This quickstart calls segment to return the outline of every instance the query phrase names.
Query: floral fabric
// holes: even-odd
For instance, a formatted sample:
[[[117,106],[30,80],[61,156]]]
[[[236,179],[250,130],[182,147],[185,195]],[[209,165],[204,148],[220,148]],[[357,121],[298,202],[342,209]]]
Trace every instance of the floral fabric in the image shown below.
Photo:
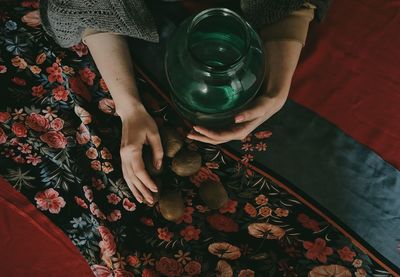
[[[213,146],[187,141],[185,146],[202,154],[203,166],[198,173],[186,179],[171,175],[162,182],[167,186],[181,190],[185,200],[185,215],[175,223],[165,221],[156,207],[148,207],[136,202],[121,175],[119,151],[121,126],[112,98],[104,81],[97,70],[84,44],[80,44],[68,49],[61,49],[44,33],[36,19],[27,13],[38,7],[37,1],[19,1],[16,5],[8,6],[0,11],[0,69],[1,91],[0,116],[0,173],[18,190],[67,234],[86,259],[96,276],[320,276],[391,276],[334,227],[266,175],[261,175],[247,166],[260,155],[268,152],[268,137],[273,134],[268,130],[258,130],[244,140],[238,161],[225,151]],[[138,76],[138,84],[145,104],[159,125],[172,124],[184,133],[180,119],[163,99],[145,80]],[[222,181],[231,198],[226,205],[217,211],[209,209],[198,197],[198,187],[207,179]]]

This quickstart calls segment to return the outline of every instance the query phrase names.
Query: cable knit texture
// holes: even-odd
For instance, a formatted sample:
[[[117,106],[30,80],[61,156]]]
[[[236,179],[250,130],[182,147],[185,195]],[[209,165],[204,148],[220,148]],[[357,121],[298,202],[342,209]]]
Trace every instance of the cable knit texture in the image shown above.
[[[139,0],[40,0],[40,9],[41,17],[45,30],[63,47],[69,47],[78,43],[81,39],[82,34],[87,27],[101,31],[113,32],[154,42],[158,42],[158,36],[156,27],[150,12],[143,1]]]
[[[111,32],[142,39],[153,42],[157,42],[158,38],[157,29],[149,9],[147,8],[144,0],[40,0],[40,11],[44,29],[63,47],[69,47],[78,43],[81,41],[83,32],[87,29],[92,29],[103,32]],[[313,3],[317,8],[317,18],[322,19],[331,1],[332,0],[241,0],[240,5],[244,16],[254,27],[258,28],[265,24],[271,24],[285,17],[295,10],[299,9],[307,2]]]

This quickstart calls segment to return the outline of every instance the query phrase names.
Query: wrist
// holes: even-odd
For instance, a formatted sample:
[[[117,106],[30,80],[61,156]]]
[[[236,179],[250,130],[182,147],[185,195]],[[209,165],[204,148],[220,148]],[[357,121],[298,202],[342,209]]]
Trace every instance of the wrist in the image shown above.
[[[144,106],[143,105],[140,101],[126,101],[126,102],[118,104],[116,102],[116,112],[121,119],[121,120],[125,121],[124,120],[131,117],[139,112],[141,112],[146,111]]]

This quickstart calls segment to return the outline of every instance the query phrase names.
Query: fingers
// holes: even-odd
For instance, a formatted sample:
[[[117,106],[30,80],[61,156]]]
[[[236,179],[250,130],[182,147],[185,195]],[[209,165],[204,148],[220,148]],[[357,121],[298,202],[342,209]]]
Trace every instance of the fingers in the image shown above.
[[[136,187],[132,182],[132,173],[128,174],[129,171],[126,168],[123,163],[122,167],[123,175],[123,176],[127,184],[134,196],[137,200],[139,203],[143,203],[143,197]]]
[[[238,114],[235,118],[235,123],[239,123],[251,121],[256,119],[262,116],[267,112],[266,109],[265,105],[266,104],[262,105],[259,103],[256,104],[256,105]]]
[[[153,134],[148,137],[148,140],[150,145],[152,149],[153,157],[153,161],[154,167],[158,170],[160,169],[162,165],[163,153],[163,149],[159,133],[158,132],[155,134]]]
[[[203,135],[200,133],[191,133],[190,135],[189,133],[187,137],[190,139],[196,140],[201,142],[215,145],[224,143],[227,141],[213,139],[204,135]]]

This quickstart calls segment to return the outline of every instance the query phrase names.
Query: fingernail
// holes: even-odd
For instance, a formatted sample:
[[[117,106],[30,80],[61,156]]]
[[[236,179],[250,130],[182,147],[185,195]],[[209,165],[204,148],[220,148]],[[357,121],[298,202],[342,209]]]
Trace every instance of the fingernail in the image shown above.
[[[152,190],[154,192],[158,192],[158,188],[156,187],[152,187],[151,191]]]
[[[160,169],[162,165],[162,161],[158,161],[156,164],[156,169],[159,170]]]
[[[238,116],[235,118],[235,123],[239,123],[243,121],[244,120],[244,116],[240,116],[242,115]]]
[[[153,204],[153,200],[151,199],[147,199],[147,201],[149,204]]]
[[[143,203],[143,199],[139,198],[137,198],[137,200],[139,203]]]
[[[196,126],[192,126],[194,127],[192,128],[198,132],[200,128]]]

